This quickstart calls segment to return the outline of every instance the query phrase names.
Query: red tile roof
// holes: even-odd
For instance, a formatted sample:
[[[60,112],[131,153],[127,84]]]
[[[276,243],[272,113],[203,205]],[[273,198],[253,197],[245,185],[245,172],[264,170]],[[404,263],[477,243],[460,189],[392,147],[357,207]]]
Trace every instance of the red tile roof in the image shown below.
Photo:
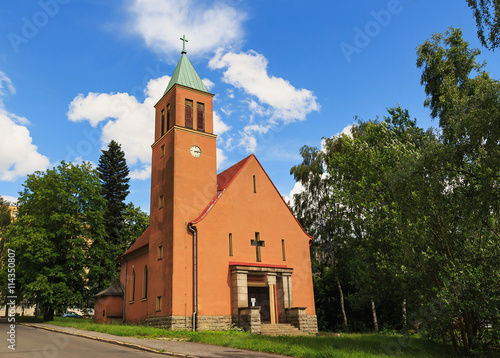
[[[143,233],[136,241],[121,257],[125,256],[142,248],[149,245],[149,233],[150,227],[148,227]]]
[[[218,173],[217,180],[217,190],[220,191],[226,189],[241,170],[249,160],[255,154],[251,154],[251,155],[245,158],[219,174]]]
[[[223,193],[225,189],[227,189],[234,179],[240,172],[249,160],[253,157],[256,157],[252,154],[245,158],[219,174],[218,173],[217,180],[217,193],[211,201],[203,211],[197,218],[190,222],[190,224],[195,224],[199,223],[216,203],[220,197]]]

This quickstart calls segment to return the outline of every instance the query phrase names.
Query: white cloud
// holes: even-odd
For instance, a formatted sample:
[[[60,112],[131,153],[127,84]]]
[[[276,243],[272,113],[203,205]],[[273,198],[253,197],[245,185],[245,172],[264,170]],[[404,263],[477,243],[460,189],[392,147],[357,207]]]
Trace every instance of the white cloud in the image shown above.
[[[294,186],[288,195],[284,197],[285,202],[289,203],[292,208],[294,205],[294,194],[297,194],[304,191],[304,188],[300,182],[296,182],[294,185]]]
[[[214,111],[213,114],[213,118],[214,122],[213,124],[214,130],[214,134],[219,135],[220,135],[226,132],[232,128],[225,123],[224,123],[216,111]]]
[[[352,124],[350,124],[343,128],[341,132],[334,135],[330,138],[340,137],[342,135],[346,135],[352,138],[352,129],[354,125],[354,123]],[[326,142],[325,139],[322,139],[321,142],[321,151],[326,152],[326,148],[325,146]]]
[[[0,195],[2,198],[10,203],[15,205],[17,202],[18,198],[10,196],[4,195]]]
[[[0,71],[0,95],[5,95],[5,86],[7,89],[9,94],[10,93],[15,94],[15,89],[11,80],[6,74]]]
[[[247,153],[252,153],[256,151],[257,149],[257,141],[256,136],[248,132],[242,131],[240,131],[241,138],[239,143],[239,147],[240,146],[244,147]]]
[[[215,85],[210,79],[206,78],[202,79],[202,81],[203,83],[207,89],[208,90],[210,91]]]
[[[151,174],[151,167],[150,165],[146,165],[142,168],[139,168],[132,171],[131,171],[129,175],[132,180],[145,180],[149,178]]]
[[[182,49],[182,44],[179,38],[184,34],[188,40],[186,50],[195,56],[201,56],[212,53],[218,47],[227,48],[239,44],[243,36],[242,24],[246,17],[245,13],[223,1],[207,2],[199,0],[132,0],[128,10],[131,15],[131,28],[143,38],[147,46],[159,53],[164,55],[166,59],[173,63]]]
[[[217,166],[217,170],[224,168],[225,163],[226,163],[228,158],[227,157],[224,153],[222,149],[218,148],[216,148],[216,154]]]
[[[247,153],[253,153],[257,151],[257,136],[263,136],[267,134],[271,128],[271,124],[249,124],[244,127],[242,131],[239,131],[240,137],[241,137],[238,146],[243,147]]]
[[[104,146],[112,140],[116,141],[121,144],[122,148],[125,153],[128,165],[139,167],[131,171],[132,179],[146,179],[150,175],[151,151],[150,146],[154,139],[154,125],[155,111],[154,106],[161,97],[170,79],[169,75],[155,79],[151,79],[148,83],[145,92],[146,97],[143,103],[138,102],[136,98],[126,93],[90,93],[86,96],[80,94],[70,103],[67,115],[70,121],[87,121],[95,128],[101,121],[106,121],[102,129],[101,141]]]
[[[316,97],[313,92],[306,89],[297,89],[286,80],[282,78],[273,76],[268,74],[267,69],[268,60],[262,55],[252,50],[238,53],[230,52],[223,54],[223,50],[219,49],[214,57],[210,61],[208,66],[212,69],[223,69],[223,81],[236,87],[243,90],[247,94],[257,97],[259,104],[253,100],[249,102],[249,108],[261,115],[270,115],[270,121],[275,122],[280,119],[285,124],[300,120],[305,120],[307,115],[314,111],[318,111],[320,107]],[[264,105],[269,106],[269,108],[262,107]]]
[[[37,170],[44,170],[48,168],[50,164],[49,159],[38,152],[38,147],[32,143],[32,139],[29,131],[26,125],[30,124],[26,118],[18,116],[7,111],[4,106],[1,96],[5,95],[6,92],[14,94],[15,90],[11,80],[4,73],[0,71],[0,180],[5,181],[15,181],[20,177],[31,173]]]
[[[341,134],[347,135],[348,136],[352,138],[352,129],[354,124],[351,124],[343,128],[343,131],[342,129]]]

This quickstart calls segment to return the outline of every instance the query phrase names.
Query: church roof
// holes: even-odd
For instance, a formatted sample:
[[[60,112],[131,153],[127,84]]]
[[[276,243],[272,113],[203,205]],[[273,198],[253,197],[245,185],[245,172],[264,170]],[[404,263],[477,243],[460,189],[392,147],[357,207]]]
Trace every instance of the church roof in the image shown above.
[[[199,76],[185,53],[183,53],[172,76],[164,93],[164,95],[176,84],[195,89],[204,92],[209,93],[207,89],[201,80]]]
[[[122,296],[124,292],[123,289],[123,288],[120,282],[118,282],[113,285],[101,291],[95,295],[94,296],[94,297],[109,296]]]
[[[217,180],[217,190],[220,191],[226,189],[241,170],[249,160],[252,157],[254,157],[254,154],[252,154],[245,158],[219,174],[218,173]]]
[[[143,233],[136,241],[121,257],[125,256],[142,248],[149,245],[149,239],[150,227],[148,227]]]

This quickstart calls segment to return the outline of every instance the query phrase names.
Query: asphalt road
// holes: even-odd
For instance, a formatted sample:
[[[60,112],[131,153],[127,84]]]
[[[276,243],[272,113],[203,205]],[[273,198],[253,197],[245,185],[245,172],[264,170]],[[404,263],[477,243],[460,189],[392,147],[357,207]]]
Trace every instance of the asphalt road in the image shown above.
[[[15,328],[15,350],[9,349],[10,342],[8,342],[9,334],[9,326],[5,324],[0,324],[0,357],[4,358],[64,358],[68,357],[73,358],[101,358],[132,357],[157,358],[163,356],[153,353],[145,352],[117,345],[59,333],[17,325]]]

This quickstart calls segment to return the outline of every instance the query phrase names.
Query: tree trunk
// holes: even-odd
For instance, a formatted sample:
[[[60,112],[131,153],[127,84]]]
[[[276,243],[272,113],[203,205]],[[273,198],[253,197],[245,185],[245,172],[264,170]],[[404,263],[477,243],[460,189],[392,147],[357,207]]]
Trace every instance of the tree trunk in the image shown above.
[[[347,331],[348,331],[348,325],[347,316],[345,311],[344,298],[342,287],[337,273],[335,273],[335,275],[337,283],[339,290],[340,296],[341,308],[343,316],[344,324]]]
[[[52,321],[54,318],[54,310],[50,307],[45,307],[43,311],[43,320],[46,321]]]
[[[407,326],[407,312],[406,303],[406,299],[404,299],[403,302],[402,310],[403,322],[403,328],[406,328]]]
[[[379,328],[378,324],[376,311],[375,304],[374,300],[372,298],[371,303],[373,317],[374,327],[375,332],[379,332]]]

